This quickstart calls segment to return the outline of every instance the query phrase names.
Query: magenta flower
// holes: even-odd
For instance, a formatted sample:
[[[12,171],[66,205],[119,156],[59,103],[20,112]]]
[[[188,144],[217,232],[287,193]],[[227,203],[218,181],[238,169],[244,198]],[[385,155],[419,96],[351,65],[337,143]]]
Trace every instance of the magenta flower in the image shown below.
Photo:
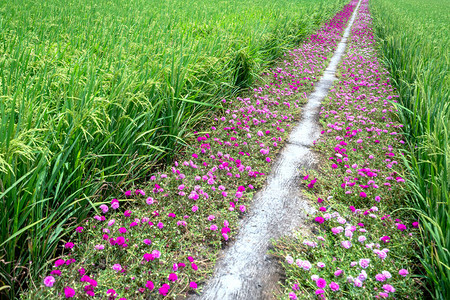
[[[368,196],[367,195],[365,192],[360,192],[360,197],[364,198]]]
[[[159,288],[159,294],[164,295],[162,296],[166,296],[167,295],[170,288],[170,285],[168,284],[163,284],[161,288]]]
[[[403,231],[407,229],[406,225],[400,223],[398,224],[397,225],[397,229],[401,231]]]
[[[322,288],[322,289],[326,287],[327,283],[325,279],[321,278],[319,278],[316,282],[317,287]]]
[[[176,274],[174,273],[170,273],[168,277],[168,280],[171,281],[176,281],[178,278]]]
[[[145,285],[150,291],[154,289],[154,283],[151,281],[147,281],[146,285]]]
[[[389,243],[390,241],[390,237],[388,236],[384,236],[379,239],[385,243]]]
[[[81,233],[84,229],[84,228],[80,226],[76,228],[76,232],[77,232]]]
[[[297,300],[297,297],[295,293],[294,292],[290,292],[289,295],[289,299],[295,300],[296,298]]]
[[[319,216],[315,218],[315,221],[320,224],[324,223],[324,218]]]
[[[189,284],[192,289],[197,289],[197,283],[195,282],[190,282],[190,284]]]
[[[59,270],[53,270],[50,272],[50,276],[51,275],[61,276],[61,271]]]
[[[76,293],[75,294],[75,290],[70,287],[66,286],[64,290],[65,298],[70,298],[74,297]]]
[[[74,243],[70,242],[69,242],[65,244],[65,248],[68,249],[72,249],[74,247]]]
[[[406,277],[409,273],[406,269],[403,269],[399,270],[399,275],[404,276],[402,277]]]

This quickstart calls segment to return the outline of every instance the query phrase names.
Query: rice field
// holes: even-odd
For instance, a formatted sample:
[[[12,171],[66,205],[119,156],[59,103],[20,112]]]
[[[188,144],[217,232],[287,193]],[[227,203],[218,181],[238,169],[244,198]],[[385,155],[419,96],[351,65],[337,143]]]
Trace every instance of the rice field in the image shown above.
[[[343,0],[212,1],[198,0],[165,1],[131,0],[106,1],[72,0],[35,1],[13,0],[0,4],[0,203],[2,211],[0,221],[0,291],[12,298],[26,287],[26,283],[38,278],[46,267],[48,259],[58,254],[57,246],[69,226],[73,226],[107,200],[109,196],[145,179],[150,172],[173,160],[179,151],[187,147],[186,140],[193,136],[193,128],[214,110],[221,110],[220,99],[241,93],[248,86],[287,49],[296,45],[337,12],[345,4]]]
[[[427,288],[434,299],[450,299],[450,293],[450,169],[450,57],[449,53],[450,45],[450,2],[433,0],[429,1],[407,0],[388,1],[384,0],[372,0],[371,9],[374,15],[376,34],[380,53],[393,78],[400,97],[399,120],[405,125],[404,132],[408,139],[405,162],[409,172],[408,180],[410,193],[409,197],[410,211],[419,215],[422,226],[422,239],[420,245],[420,260],[424,268],[424,275],[428,280]]]

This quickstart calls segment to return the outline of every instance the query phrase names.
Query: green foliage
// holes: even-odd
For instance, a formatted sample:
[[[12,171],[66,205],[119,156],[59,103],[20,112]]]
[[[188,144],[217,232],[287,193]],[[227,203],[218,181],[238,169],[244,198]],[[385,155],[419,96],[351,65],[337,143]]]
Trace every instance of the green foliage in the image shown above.
[[[437,299],[450,299],[450,293],[450,212],[450,135],[450,81],[449,64],[450,30],[448,26],[450,22],[450,3],[446,1],[437,1],[399,0],[393,1],[373,0],[371,6],[374,17],[379,44],[379,50],[395,81],[401,100],[399,115],[401,122],[405,124],[404,131],[409,137],[408,157],[406,161],[410,173],[411,205],[418,209],[423,231],[423,240],[421,258],[430,286],[430,293]]]
[[[144,177],[150,170],[171,159],[185,145],[184,140],[192,134],[191,130],[225,96],[231,95],[250,83],[257,74],[287,48],[300,41],[318,25],[326,20],[339,9],[344,1],[305,0],[300,3],[293,0],[262,1],[171,1],[126,0],[113,1],[71,0],[35,1],[13,0],[0,4],[0,205],[2,212],[0,218],[0,290],[7,291],[13,298],[27,277],[36,278],[48,259],[52,256],[68,222],[77,223],[113,189]]]

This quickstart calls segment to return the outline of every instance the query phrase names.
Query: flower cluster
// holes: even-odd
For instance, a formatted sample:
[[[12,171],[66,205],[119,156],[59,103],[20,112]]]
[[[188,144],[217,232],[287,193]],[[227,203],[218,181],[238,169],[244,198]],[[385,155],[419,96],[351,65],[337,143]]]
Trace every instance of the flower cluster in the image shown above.
[[[321,121],[325,128],[319,141],[314,144],[323,162],[318,171],[310,170],[303,178],[305,190],[317,203],[317,213],[312,218],[312,226],[317,227],[311,235],[298,234],[297,238],[279,241],[274,253],[285,260],[284,265],[288,279],[285,291],[289,299],[317,297],[321,299],[349,298],[353,299],[384,298],[420,298],[421,294],[410,277],[412,263],[415,228],[420,225],[409,215],[396,212],[398,218],[394,218],[391,212],[405,205],[402,201],[403,172],[401,147],[404,142],[398,132],[403,125],[395,122],[395,94],[389,82],[388,74],[381,66],[377,59],[367,0],[363,0],[351,31],[347,52],[338,70],[338,78],[324,102],[320,113]]]

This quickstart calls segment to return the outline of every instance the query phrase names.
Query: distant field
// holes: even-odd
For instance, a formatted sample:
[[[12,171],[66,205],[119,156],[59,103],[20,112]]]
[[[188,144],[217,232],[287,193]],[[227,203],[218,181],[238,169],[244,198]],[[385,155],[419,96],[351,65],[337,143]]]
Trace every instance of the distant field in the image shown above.
[[[224,97],[237,93],[239,89],[248,86],[264,68],[268,66],[289,47],[293,47],[343,6],[345,0],[251,0],[229,1],[185,0],[170,1],[130,0],[69,0],[35,1],[13,0],[0,3],[0,259],[8,264],[0,263],[0,289],[14,295],[28,274],[36,278],[52,255],[68,221],[83,219],[95,202],[103,201],[106,191],[144,177],[152,168],[174,157],[193,127]]]
[[[417,0],[373,0],[371,4],[376,24],[380,52],[393,77],[401,97],[401,106],[399,110],[399,116],[403,124],[405,133],[409,141],[408,154],[411,193],[410,206],[417,212],[423,231],[423,239],[421,247],[421,260],[428,278],[428,287],[434,299],[450,299],[450,293],[450,131],[450,2],[438,0],[421,1]]]

